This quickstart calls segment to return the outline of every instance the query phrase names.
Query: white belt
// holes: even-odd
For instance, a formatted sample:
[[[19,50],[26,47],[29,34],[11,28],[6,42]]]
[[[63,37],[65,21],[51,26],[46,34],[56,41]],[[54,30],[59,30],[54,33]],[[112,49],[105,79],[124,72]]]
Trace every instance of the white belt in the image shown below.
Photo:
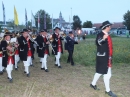
[[[30,50],[31,50],[31,48],[27,49]]]

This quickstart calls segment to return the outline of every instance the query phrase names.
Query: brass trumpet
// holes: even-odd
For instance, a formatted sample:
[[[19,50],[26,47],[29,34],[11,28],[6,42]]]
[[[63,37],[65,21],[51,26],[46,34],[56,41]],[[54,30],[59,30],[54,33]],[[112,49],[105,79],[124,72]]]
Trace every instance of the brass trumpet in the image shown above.
[[[62,31],[59,32],[59,33],[62,38],[65,38],[66,36],[66,34]]]

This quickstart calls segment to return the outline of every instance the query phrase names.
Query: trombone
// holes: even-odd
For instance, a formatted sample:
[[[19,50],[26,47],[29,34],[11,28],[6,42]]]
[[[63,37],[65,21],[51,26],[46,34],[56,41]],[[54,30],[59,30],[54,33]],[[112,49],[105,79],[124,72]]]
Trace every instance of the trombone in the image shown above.
[[[38,46],[39,46],[37,42],[29,35],[31,34],[28,34],[29,39],[33,42]]]
[[[48,43],[49,42],[51,48],[55,55],[55,52],[53,48],[51,43],[53,40],[52,36],[49,34],[47,34],[46,38],[47,38]]]

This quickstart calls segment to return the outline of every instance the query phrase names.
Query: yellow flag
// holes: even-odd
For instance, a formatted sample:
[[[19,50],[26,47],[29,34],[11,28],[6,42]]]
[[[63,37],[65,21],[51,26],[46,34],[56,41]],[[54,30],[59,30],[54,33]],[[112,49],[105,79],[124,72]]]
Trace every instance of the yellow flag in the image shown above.
[[[14,7],[14,24],[18,26],[19,22],[18,20],[18,16],[15,6]]]

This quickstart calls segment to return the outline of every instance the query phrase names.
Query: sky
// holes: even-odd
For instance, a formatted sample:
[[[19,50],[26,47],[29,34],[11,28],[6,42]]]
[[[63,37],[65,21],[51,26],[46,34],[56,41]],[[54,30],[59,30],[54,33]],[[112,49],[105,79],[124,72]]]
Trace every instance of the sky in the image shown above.
[[[2,2],[3,1],[5,7],[6,21],[11,20],[9,19],[14,19],[14,5],[16,9],[18,14],[18,19],[20,24],[25,24],[25,7],[27,11],[28,20],[31,20],[31,10],[35,15],[37,11],[41,9],[45,10],[50,16],[51,18],[53,14],[53,18],[58,18],[61,10],[62,15],[65,20],[65,21],[69,22],[69,17],[71,18],[70,21],[72,21],[72,16],[74,15],[78,15],[82,22],[82,23],[88,20],[88,21],[92,21],[92,23],[101,23],[104,21],[108,20],[111,22],[122,22],[123,20],[123,16],[129,9],[130,11],[130,0],[0,0],[0,21],[3,21],[3,17]]]

